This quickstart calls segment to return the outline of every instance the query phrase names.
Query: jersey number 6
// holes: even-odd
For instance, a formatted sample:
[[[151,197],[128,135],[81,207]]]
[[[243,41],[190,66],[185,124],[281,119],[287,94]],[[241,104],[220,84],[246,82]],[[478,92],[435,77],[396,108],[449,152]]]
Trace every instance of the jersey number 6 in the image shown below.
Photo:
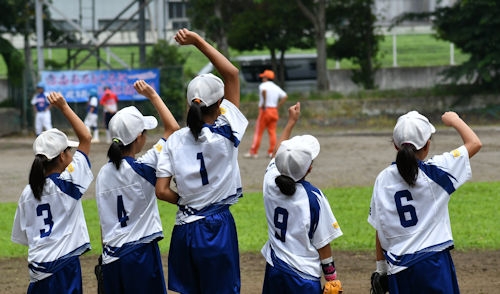
[[[413,200],[411,193],[407,190],[397,191],[394,197],[396,205],[397,210],[399,215],[401,225],[406,228],[417,225],[418,219],[415,207],[409,204],[405,205],[402,204],[402,198],[406,198],[407,202],[409,202]]]

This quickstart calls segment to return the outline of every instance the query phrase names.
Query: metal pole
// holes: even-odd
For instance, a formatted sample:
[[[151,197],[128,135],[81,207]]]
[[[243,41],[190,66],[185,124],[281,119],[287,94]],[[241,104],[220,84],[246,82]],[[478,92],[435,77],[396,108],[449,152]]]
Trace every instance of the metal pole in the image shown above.
[[[397,61],[397,38],[395,33],[394,32],[392,37],[393,41],[393,67],[397,67],[398,66]]]
[[[139,6],[140,7],[139,16],[138,37],[140,45],[139,46],[139,59],[140,67],[144,67],[146,59],[145,40],[145,0],[138,0]]]
[[[38,73],[39,77],[42,70],[43,72],[44,68],[44,55],[43,51],[44,43],[44,39],[43,16],[43,0],[35,0],[35,2],[36,26],[37,43]]]

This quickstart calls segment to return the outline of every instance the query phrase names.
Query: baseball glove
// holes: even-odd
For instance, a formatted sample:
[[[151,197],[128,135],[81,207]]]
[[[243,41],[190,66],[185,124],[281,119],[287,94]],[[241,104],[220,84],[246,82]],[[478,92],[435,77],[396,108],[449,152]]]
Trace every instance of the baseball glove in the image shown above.
[[[99,294],[104,294],[104,282],[102,270],[102,256],[100,255],[98,259],[98,263],[95,267],[94,270],[97,280],[98,291],[96,292]]]
[[[389,291],[388,282],[388,278],[387,274],[381,274],[377,272],[373,272],[371,276],[371,285],[370,294],[384,294]]]
[[[343,292],[342,284],[341,284],[340,280],[334,280],[330,281],[327,281],[324,286],[323,290],[323,294],[342,294]]]

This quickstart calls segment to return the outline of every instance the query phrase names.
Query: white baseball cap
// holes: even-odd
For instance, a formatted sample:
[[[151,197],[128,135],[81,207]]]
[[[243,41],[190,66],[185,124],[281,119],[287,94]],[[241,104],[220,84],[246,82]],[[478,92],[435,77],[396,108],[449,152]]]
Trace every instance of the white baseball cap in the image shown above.
[[[218,77],[210,73],[208,74],[203,74],[199,75],[192,79],[188,85],[187,92],[187,101],[190,106],[193,100],[198,99],[201,101],[201,106],[211,106],[224,96],[224,84],[222,80]]]
[[[67,136],[61,131],[55,128],[44,131],[40,134],[35,140],[33,144],[33,148],[35,155],[44,155],[50,160],[56,157],[68,147],[78,147],[80,142],[68,140]]]
[[[134,106],[128,106],[118,111],[111,119],[109,123],[109,128],[110,134],[113,139],[117,139],[121,141],[124,145],[128,145],[134,141],[144,130],[148,130],[156,128],[158,124],[157,119],[153,116],[143,116],[141,112]]]
[[[288,140],[282,141],[276,153],[275,162],[277,168],[281,175],[287,176],[291,178],[295,181],[302,179],[306,174],[312,162],[317,156],[320,150],[320,145],[317,139],[310,135],[299,135],[301,136],[296,136]]]
[[[417,151],[423,148],[432,135],[436,131],[435,127],[431,124],[427,118],[416,111],[411,111],[399,117],[393,131],[393,140],[395,145],[400,149],[403,144],[407,143],[411,144],[416,147]]]

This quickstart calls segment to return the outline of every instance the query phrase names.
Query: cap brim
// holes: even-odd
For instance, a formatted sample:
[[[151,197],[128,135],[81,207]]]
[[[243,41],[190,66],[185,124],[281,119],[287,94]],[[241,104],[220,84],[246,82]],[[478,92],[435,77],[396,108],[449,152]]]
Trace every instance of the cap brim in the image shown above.
[[[144,124],[144,128],[147,130],[149,130],[153,129],[157,127],[158,123],[157,119],[153,116],[144,116],[143,119]]]
[[[308,150],[311,154],[313,161],[319,154],[320,150],[320,146],[319,142],[314,136],[310,135],[300,135],[294,137],[289,140],[289,144],[296,146],[298,146],[294,148],[300,149],[304,149]]]
[[[79,146],[79,142],[78,141],[68,140],[67,141],[68,148],[69,147],[75,148]]]

